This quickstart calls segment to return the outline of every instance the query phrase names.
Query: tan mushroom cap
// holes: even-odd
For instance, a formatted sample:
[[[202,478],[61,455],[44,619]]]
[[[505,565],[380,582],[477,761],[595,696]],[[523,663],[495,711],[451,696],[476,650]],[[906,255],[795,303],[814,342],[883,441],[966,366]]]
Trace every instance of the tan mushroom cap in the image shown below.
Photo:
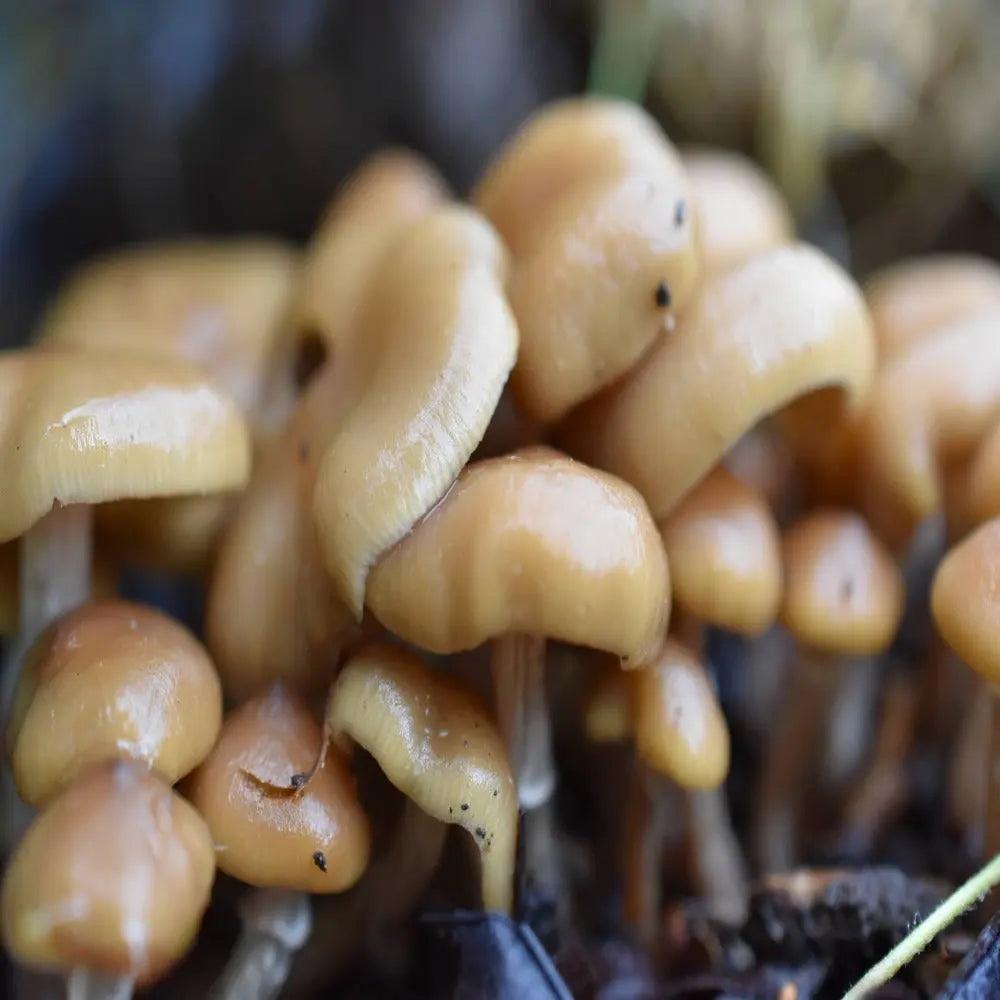
[[[165,358],[111,357],[74,349],[14,351],[0,356],[0,464],[5,474],[0,483],[0,542],[19,536],[52,508],[53,504],[94,503],[119,499],[218,492],[242,488],[250,473],[250,443],[246,426],[235,404],[187,362]]]
[[[829,509],[812,512],[786,531],[782,544],[785,573],[785,585],[780,617],[782,623],[800,643],[818,651],[851,655],[877,654],[885,650],[893,640],[903,612],[904,588],[900,570],[892,557],[861,516],[851,512]]]
[[[667,562],[657,529],[639,495],[626,483],[545,448],[532,448],[513,455],[468,465],[445,499],[376,565],[369,580],[368,605],[385,627],[422,648],[441,653],[470,649],[512,631],[537,635],[606,651],[639,664],[656,648],[669,616],[670,586]]]
[[[745,433],[766,416],[814,390],[837,388],[836,404],[852,409],[862,404],[874,374],[875,357],[871,326],[860,292],[848,276],[824,254],[804,244],[765,251],[741,265],[707,279],[673,332],[661,339],[631,375],[576,411],[563,426],[563,440],[572,453],[629,481],[639,489],[656,517],[663,517],[706,474]]]
[[[654,770],[667,775],[683,787],[692,789],[717,787],[724,781],[729,769],[730,743],[728,727],[703,665],[695,655],[682,645],[668,638],[656,656],[645,669],[630,674],[635,738],[638,756]]]
[[[311,373],[301,368],[307,359],[299,355],[312,351],[320,361],[325,352],[339,349],[354,327],[376,263],[393,239],[410,223],[422,217],[446,198],[445,182],[427,162],[406,150],[386,149],[366,159],[345,182],[322,217],[306,251],[300,280],[271,362],[280,372],[292,372],[298,365],[300,382]]]
[[[120,251],[86,264],[71,277],[54,302],[40,328],[37,342],[49,346],[71,346],[184,358],[200,366],[229,393],[248,417],[253,415],[259,402],[266,363],[297,272],[298,253],[278,240],[238,239],[227,241],[162,243]]]
[[[636,107],[607,99],[581,98],[545,108],[516,135],[474,193],[474,201],[495,224],[513,253],[509,293],[521,334],[521,348],[510,386],[520,407],[531,418],[549,423],[629,369],[683,308],[694,288],[700,267],[697,232],[689,206],[691,191],[678,155],[654,121]]]
[[[750,159],[733,151],[693,147],[681,151],[682,161],[692,187],[694,207],[699,216],[702,251],[706,273],[713,273],[742,262],[758,252],[791,242],[794,238],[795,227],[790,209],[774,182]]]
[[[365,647],[345,665],[331,691],[327,711],[327,730],[334,739],[350,738],[373,756],[391,783],[432,818],[464,828],[474,839],[482,860],[482,892],[484,909],[510,912],[518,823],[517,795],[504,743],[486,708],[454,679],[425,667],[415,654],[395,646],[380,644]]]
[[[211,827],[219,869],[248,884],[284,888],[317,894],[342,892],[358,881],[367,866],[370,848],[369,822],[358,801],[353,778],[340,751],[330,748],[322,765],[299,791],[286,795],[267,786],[287,787],[293,775],[308,773],[323,750],[323,730],[304,701],[274,685],[268,692],[245,703],[227,715],[216,748],[186,783],[185,791]]]
[[[206,608],[206,641],[216,661],[226,695],[241,701],[278,680],[308,695],[322,692],[330,683],[340,649],[354,628],[353,617],[336,595],[324,568],[312,516],[313,487],[319,460],[346,403],[341,388],[342,367],[327,364],[306,388],[281,435],[268,444],[221,540],[209,586]]]
[[[989,426],[1000,417],[1000,313],[969,320],[925,339],[880,371],[858,430],[868,494],[868,512],[881,532],[909,533],[921,520],[941,509],[945,495],[945,478],[949,469],[966,465]]]
[[[192,944],[209,901],[216,866],[211,836],[200,815],[162,780],[135,763],[116,760],[87,771],[55,799],[35,820],[12,856],[5,874],[0,905],[4,943],[12,956],[28,967],[66,971],[82,966],[108,977],[133,977],[141,988],[163,977]]]
[[[691,614],[712,625],[747,635],[758,635],[773,623],[780,603],[782,583],[781,540],[774,517],[763,496],[719,465],[701,481],[660,525],[670,570],[675,602]]]
[[[998,567],[1000,563],[1000,521],[994,520],[983,525],[948,552],[937,569],[931,592],[932,614],[939,633],[969,667],[993,684],[1000,683],[1000,591],[997,586]]]
[[[963,507],[968,523],[973,525],[1000,516],[1000,422],[997,422],[981,441],[971,461],[964,485]]]
[[[342,363],[354,367],[349,410],[323,456],[316,481],[314,511],[322,555],[340,597],[360,619],[368,572],[373,563],[442,497],[482,439],[517,355],[518,332],[503,292],[506,265],[505,252],[495,232],[476,212],[456,206],[438,209],[411,226],[386,252],[361,316],[356,351]]]
[[[153,608],[113,598],[93,601],[69,612],[46,629],[28,652],[19,678],[6,735],[12,771],[20,796],[36,807],[51,798],[89,765],[114,757],[142,761],[172,784],[195,767],[209,752],[220,729],[222,711],[220,683],[205,649],[184,627]]]
[[[610,659],[592,674],[583,701],[583,729],[588,740],[597,743],[621,742],[632,738],[633,730],[630,697],[629,674],[621,670],[617,662]]]
[[[931,255],[899,262],[880,271],[869,279],[864,289],[872,317],[881,363],[891,360],[927,336],[981,314],[1000,312],[1000,265],[993,261],[972,255]]]

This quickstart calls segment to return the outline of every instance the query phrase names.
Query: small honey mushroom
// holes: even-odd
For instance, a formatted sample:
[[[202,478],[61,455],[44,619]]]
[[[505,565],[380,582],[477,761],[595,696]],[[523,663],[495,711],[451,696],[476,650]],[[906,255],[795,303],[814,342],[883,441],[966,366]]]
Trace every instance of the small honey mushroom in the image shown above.
[[[419,837],[425,824],[420,812],[444,824],[454,824],[469,832],[481,858],[481,896],[484,909],[509,913],[512,907],[518,819],[517,795],[504,743],[484,705],[455,679],[425,666],[417,655],[396,645],[372,644],[363,647],[347,661],[331,690],[327,708],[326,733],[335,742],[352,741],[372,756],[389,780],[409,801],[402,823]]]
[[[186,629],[157,610],[118,599],[95,600],[67,613],[47,628],[28,651],[21,670],[6,731],[7,748],[16,787],[25,802],[40,808],[88,766],[113,758],[131,759],[147,766],[172,785],[203,761],[215,742],[221,722],[222,708],[220,682],[205,649]]]
[[[496,710],[514,769],[520,805],[525,811],[525,878],[538,881],[556,877],[545,815],[556,781],[545,680],[546,638],[611,653],[630,666],[640,667],[658,647],[670,613],[670,584],[666,558],[656,527],[639,495],[627,484],[548,449],[537,447],[468,465],[445,498],[373,567],[368,584],[368,605],[375,617],[395,634],[425,650],[441,654],[470,650],[490,641]]]
[[[792,242],[795,230],[794,221],[789,207],[774,182],[751,159],[733,151],[700,147],[681,149],[681,158],[693,192],[693,208],[698,214],[701,252],[705,274],[712,274],[738,264],[760,251]]]
[[[511,251],[512,267],[508,290],[521,335],[521,347],[510,385],[517,405],[527,418],[549,424],[563,416],[569,409],[627,372],[674,321],[691,296],[699,274],[698,232],[691,208],[691,189],[676,150],[647,112],[628,102],[587,96],[548,104],[527,121],[506,145],[474,189],[471,200],[495,226]]]
[[[759,252],[743,263],[706,278],[670,335],[659,340],[630,374],[575,411],[560,428],[556,438],[571,454],[623,478],[641,492],[655,518],[663,518],[758,422],[795,402],[794,414],[786,415],[798,447],[811,448],[841,413],[861,409],[875,372],[875,350],[870,321],[859,288],[834,262],[813,248],[800,244]]]
[[[795,639],[800,652],[792,669],[783,710],[766,751],[761,782],[755,838],[761,870],[768,874],[793,868],[797,857],[798,824],[807,781],[818,773],[832,703],[843,671],[845,657],[883,654],[894,637],[902,614],[904,582],[892,556],[858,514],[828,508],[810,513],[789,528],[782,539],[785,584],[779,620]]]
[[[142,988],[162,979],[192,945],[209,899],[216,869],[211,834],[196,810],[146,767],[131,761],[111,761],[87,770],[56,796],[36,818],[11,857],[4,876],[0,904],[4,945],[14,959],[28,967],[66,974],[68,994],[74,1000],[129,1000],[134,986]]]
[[[186,782],[185,791],[210,827],[219,869],[256,888],[240,900],[241,938],[212,996],[218,1000],[263,1000],[277,995],[286,979],[295,953],[303,946],[311,933],[312,915],[309,894],[342,893],[357,882],[369,862],[370,832],[343,755],[324,743],[322,727],[301,699],[276,685],[263,694],[242,704],[226,716],[218,742],[210,755]],[[305,777],[320,760],[320,764],[307,782]]]

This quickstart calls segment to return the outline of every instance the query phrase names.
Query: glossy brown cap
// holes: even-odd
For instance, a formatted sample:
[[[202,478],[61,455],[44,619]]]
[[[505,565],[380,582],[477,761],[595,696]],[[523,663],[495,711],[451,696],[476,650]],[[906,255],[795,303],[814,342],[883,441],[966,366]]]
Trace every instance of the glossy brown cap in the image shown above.
[[[736,152],[704,148],[682,150],[682,161],[693,191],[693,206],[699,217],[702,253],[706,273],[713,273],[742,262],[758,252],[793,242],[795,227],[790,209],[774,182],[750,159]]]
[[[26,966],[67,972],[80,966],[107,977],[129,977],[141,987],[162,978],[192,945],[209,900],[215,868],[211,835],[199,814],[159,778],[133,762],[116,761],[89,770],[64,790],[34,821],[11,858],[4,877],[0,906],[4,944],[13,957]]]
[[[446,199],[445,183],[429,164],[412,153],[389,148],[366,159],[342,186],[320,221],[305,254],[301,275],[270,363],[282,386],[306,382],[312,373],[309,369],[331,352],[341,349],[351,336],[379,257],[402,230]],[[272,422],[279,422],[287,411],[287,401],[271,415]]]
[[[521,409],[532,419],[549,423],[630,369],[662,331],[669,329],[692,293],[700,269],[697,230],[690,207],[691,191],[678,155],[652,119],[632,105],[605,99],[581,98],[546,107],[513,138],[474,195],[475,202],[496,225],[513,252],[509,293],[521,334],[521,347],[510,385]]]
[[[724,781],[729,768],[730,740],[726,722],[703,666],[694,654],[672,639],[667,639],[656,656],[645,669],[630,674],[635,738],[638,756],[651,768],[670,777],[684,788],[716,788]]]
[[[322,556],[340,597],[360,619],[368,572],[373,563],[443,496],[483,437],[518,352],[518,330],[504,296],[505,252],[495,232],[476,212],[455,206],[436,210],[406,230],[381,259],[372,292],[359,319],[362,329],[355,341],[356,364],[349,411],[324,454],[316,479],[314,513]]]
[[[630,674],[620,669],[618,662],[611,658],[592,674],[583,699],[583,729],[588,740],[598,743],[621,742],[632,738],[633,730],[630,698],[631,694],[629,680]]]
[[[241,701],[278,680],[307,695],[323,693],[332,679],[339,653],[354,628],[353,615],[335,594],[322,562],[312,514],[313,489],[319,460],[345,407],[341,365],[326,365],[305,390],[282,433],[268,444],[256,465],[250,485],[240,498],[221,539],[209,586],[206,608],[206,641],[216,661],[226,695]]]
[[[15,351],[0,355],[0,469],[0,542],[20,535],[51,509],[54,503],[97,503],[110,500],[218,492],[243,488],[250,474],[250,439],[237,405],[187,362],[172,359],[111,355],[74,349]]]
[[[904,588],[901,573],[893,557],[858,514],[830,509],[813,512],[789,528],[782,541],[786,585],[779,620],[801,644],[819,651],[849,655],[866,655],[884,652],[894,638],[903,610]]]
[[[946,469],[968,463],[984,434],[1000,415],[1000,310],[994,315],[970,320],[921,341],[880,371],[858,431],[868,494],[868,511],[880,531],[908,534],[924,518],[942,509]]]
[[[228,714],[215,749],[186,783],[185,791],[209,824],[214,839],[218,866],[222,871],[252,885],[277,887],[318,894],[342,892],[354,884],[366,869],[370,849],[370,830],[345,759],[337,749],[330,749],[323,764],[300,790],[289,795],[268,786],[287,787],[293,775],[309,773],[324,747],[322,728],[303,701],[275,685],[265,694],[252,699]]]
[[[222,715],[220,683],[205,649],[184,627],[153,608],[117,599],[91,601],[65,615],[43,632],[26,656],[18,682],[6,735],[12,771],[21,798],[36,807],[52,797],[88,765],[119,756],[144,762],[172,784],[195,767],[209,753],[218,733]]]
[[[849,409],[862,404],[874,374],[875,354],[870,321],[858,288],[834,262],[806,244],[764,251],[745,263],[707,279],[673,331],[662,339],[628,377],[578,410],[564,425],[562,439],[572,453],[629,481],[640,490],[656,517],[663,517],[707,473],[744,434],[765,417],[810,392],[831,387],[842,390],[838,402]]]
[[[655,649],[670,612],[670,587],[667,563],[658,531],[639,495],[628,484],[547,449],[537,448],[468,466],[443,501],[376,565],[369,582],[369,606],[377,618],[393,632],[425,649],[443,653],[470,649],[509,631],[539,635],[610,652],[638,664]]]
[[[707,475],[681,502],[660,526],[670,568],[675,602],[684,610],[709,624],[747,635],[758,635],[774,622],[781,598],[782,580],[781,541],[773,515],[762,495],[720,466]]]
[[[432,818],[462,827],[473,837],[482,859],[482,892],[484,909],[509,912],[511,906],[518,819],[517,793],[503,741],[486,708],[454,679],[425,667],[416,655],[397,646],[371,645],[364,648],[345,665],[331,691],[327,709],[327,731],[336,739],[349,738],[373,756],[391,783]]]
[[[152,244],[115,253],[84,265],[71,277],[48,312],[38,334],[39,344],[93,348],[115,353],[136,351],[152,355],[184,358],[200,366],[229,393],[249,418],[254,414],[259,403],[265,367],[297,273],[298,253],[291,247],[277,241],[244,239],[225,241]]]
[[[963,511],[967,523],[973,525],[1000,516],[1000,422],[997,422],[982,439],[969,466],[968,473],[963,485]]]
[[[985,313],[1000,313],[1000,265],[993,261],[972,255],[933,255],[906,260],[892,265],[871,276],[864,289],[872,317],[881,364],[895,358],[926,337],[956,324]]]
[[[1000,683],[1000,588],[996,585],[1000,563],[1000,520],[990,520],[950,550],[939,565],[932,585],[931,606],[934,621],[941,636],[966,664],[992,684]]]

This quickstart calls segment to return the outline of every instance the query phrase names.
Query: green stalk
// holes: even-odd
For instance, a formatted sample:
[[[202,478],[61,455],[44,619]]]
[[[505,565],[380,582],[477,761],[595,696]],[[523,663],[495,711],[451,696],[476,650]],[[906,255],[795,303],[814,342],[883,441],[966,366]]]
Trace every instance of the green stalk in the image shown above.
[[[657,51],[662,26],[668,5],[667,0],[606,0],[601,5],[600,23],[589,68],[587,92],[607,95],[638,103],[642,102]]]
[[[932,940],[963,913],[981,901],[990,890],[1000,883],[1000,855],[998,855],[945,900],[905,938],[871,969],[843,996],[842,1000],[860,1000],[889,981],[897,972],[911,961],[930,944]]]

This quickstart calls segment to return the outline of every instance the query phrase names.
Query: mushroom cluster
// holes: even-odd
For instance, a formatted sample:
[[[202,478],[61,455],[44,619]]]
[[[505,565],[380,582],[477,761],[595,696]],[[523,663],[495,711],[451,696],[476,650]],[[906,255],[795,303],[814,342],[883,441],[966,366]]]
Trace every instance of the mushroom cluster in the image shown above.
[[[765,176],[735,154],[676,149],[645,111],[611,99],[575,98],[542,109],[507,142],[463,205],[427,163],[401,150],[376,154],[342,187],[303,252],[266,240],[149,246],[86,265],[57,296],[31,347],[0,356],[0,632],[8,641],[3,683],[8,776],[22,803],[4,812],[3,942],[21,965],[66,975],[80,1000],[117,1000],[165,976],[194,943],[217,871],[240,883],[241,937],[212,991],[217,1000],[274,998],[288,978],[331,976],[432,900],[510,913],[548,899],[565,927],[587,892],[560,811],[561,776],[590,761],[596,835],[618,846],[609,881],[623,889],[622,918],[654,954],[661,948],[665,889],[698,890],[714,919],[738,925],[746,912],[749,873],[782,873],[830,849],[829,830],[844,830],[839,845],[871,843],[906,803],[905,757],[919,732],[964,762],[959,822],[972,840],[1000,852],[1000,615],[995,573],[1000,541],[1000,269],[974,257],[901,263],[862,288],[826,254],[795,239],[790,212]],[[203,637],[157,609],[115,596],[120,569],[137,566],[184,575],[205,595]],[[757,755],[752,821],[737,829],[726,784],[732,758],[748,745]],[[920,574],[954,544],[934,578],[932,608],[940,639],[922,623]],[[942,640],[986,681],[992,719],[944,651]],[[743,654],[734,698],[723,690],[718,637]]]

